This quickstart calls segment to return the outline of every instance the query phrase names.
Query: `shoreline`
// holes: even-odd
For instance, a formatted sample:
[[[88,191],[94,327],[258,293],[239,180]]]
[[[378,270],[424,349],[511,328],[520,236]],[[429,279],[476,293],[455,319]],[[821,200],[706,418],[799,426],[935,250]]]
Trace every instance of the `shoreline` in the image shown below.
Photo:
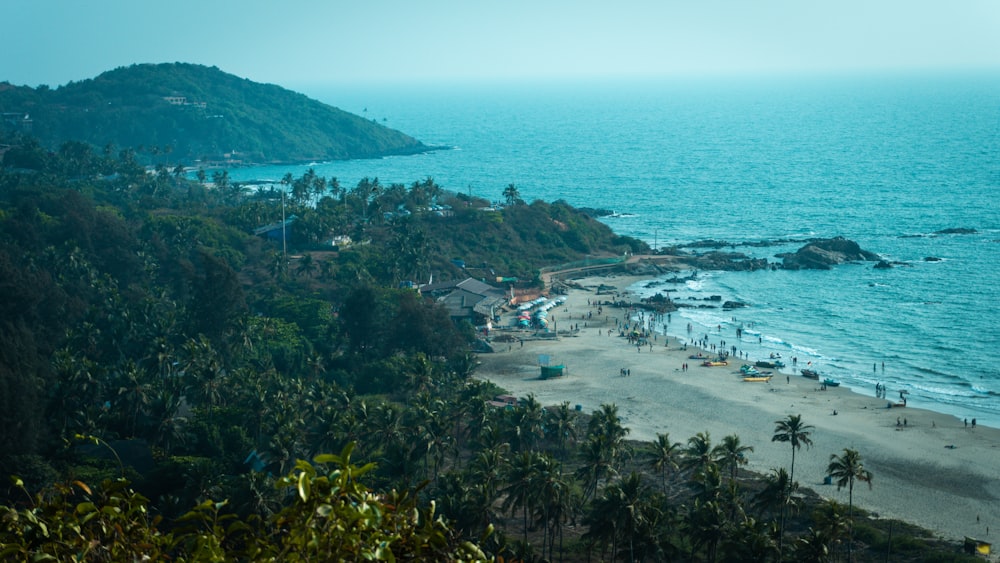
[[[789,445],[771,442],[775,422],[791,414],[801,414],[805,423],[813,426],[813,446],[796,453],[796,481],[821,495],[847,504],[847,491],[822,483],[829,457],[851,447],[860,452],[866,467],[874,473],[873,489],[858,489],[854,503],[876,514],[909,521],[956,541],[967,535],[990,541],[985,529],[993,523],[994,535],[1000,534],[1000,483],[994,469],[1000,466],[1000,430],[981,426],[969,429],[951,415],[911,407],[886,409],[887,400],[867,396],[842,386],[821,391],[819,382],[796,375],[776,373],[770,382],[743,382],[738,374],[740,364],[753,362],[732,357],[728,366],[704,367],[687,357],[699,351],[676,340],[659,333],[652,344],[638,349],[619,336],[614,322],[628,314],[626,309],[606,308],[600,316],[587,300],[611,300],[595,294],[599,284],[615,286],[619,292],[652,276],[619,274],[575,279],[584,289],[571,289],[564,304],[550,311],[550,317],[566,334],[566,324],[580,329],[554,339],[525,340],[523,344],[498,345],[495,354],[483,354],[476,377],[492,381],[520,398],[532,394],[545,406],[567,401],[587,413],[598,409],[602,403],[616,403],[631,439],[650,441],[663,431],[680,443],[699,432],[709,432],[714,444],[728,434],[737,434],[742,442],[753,447],[747,468],[760,473],[790,465]],[[547,354],[551,364],[565,364],[567,373],[559,379],[539,379],[538,356]],[[631,371],[629,378],[620,376],[622,368]],[[500,325],[510,325],[509,314]]]

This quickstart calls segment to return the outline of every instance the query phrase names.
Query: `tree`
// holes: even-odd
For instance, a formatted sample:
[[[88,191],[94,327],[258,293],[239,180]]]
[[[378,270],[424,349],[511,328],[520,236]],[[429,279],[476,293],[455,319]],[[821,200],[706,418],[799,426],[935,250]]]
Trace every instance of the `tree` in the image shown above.
[[[616,404],[602,404],[599,410],[593,413],[588,425],[588,437],[598,439],[606,450],[607,458],[616,470],[618,463],[628,452],[628,444],[624,441],[631,430],[623,425]]]
[[[504,511],[508,511],[513,515],[520,507],[523,515],[523,531],[525,544],[527,544],[528,520],[528,514],[538,501],[534,494],[534,483],[538,475],[539,463],[542,453],[531,451],[523,451],[512,459],[507,469],[506,480],[507,485],[502,492],[507,496],[502,504]]]
[[[847,485],[849,493],[849,522],[848,561],[852,561],[853,527],[853,490],[855,481],[866,482],[871,489],[873,476],[871,472],[865,469],[859,452],[845,447],[842,455],[831,454],[827,473],[835,480],[838,490]]]
[[[795,508],[795,503],[791,494],[799,487],[796,483],[791,483],[788,471],[783,468],[772,469],[770,473],[764,476],[764,486],[758,493],[754,495],[753,502],[754,507],[762,513],[780,513],[788,508]]]
[[[665,478],[667,470],[677,470],[679,467],[678,459],[679,461],[681,444],[678,442],[670,442],[669,433],[658,433],[656,441],[652,443],[647,456],[649,466],[661,474],[661,488],[665,490],[666,486],[665,482]]]
[[[746,465],[748,461],[745,455],[754,451],[752,446],[748,446],[742,445],[738,436],[734,434],[724,437],[721,443],[713,448],[713,454],[716,460],[722,467],[730,469],[730,481],[735,483],[737,470],[740,465]]]
[[[696,472],[702,472],[709,466],[715,463],[712,453],[710,434],[706,431],[697,433],[696,435],[688,439],[686,448],[684,449],[683,466]]]
[[[304,253],[300,259],[296,272],[299,275],[305,275],[308,277],[312,277],[317,268],[316,262],[310,253]]]
[[[589,528],[584,537],[606,543],[610,539],[612,546],[612,559],[616,559],[619,541],[628,543],[628,561],[635,561],[636,542],[642,542],[643,536],[650,533],[650,522],[655,519],[653,507],[649,501],[650,495],[647,487],[643,482],[640,474],[633,472],[619,482],[609,485],[600,498],[596,499],[586,520]]]
[[[789,442],[792,448],[792,459],[791,463],[789,481],[794,481],[795,452],[803,445],[808,447],[812,445],[810,436],[814,426],[803,424],[801,414],[796,415],[789,415],[784,419],[776,421],[776,425],[774,433],[772,437],[772,442]]]
[[[519,191],[515,184],[511,183],[505,188],[503,192],[503,196],[508,206],[513,206],[517,204],[522,202]]]
[[[810,437],[813,426],[802,423],[802,414],[796,414],[777,421],[773,437],[771,442],[788,442],[792,448],[792,458],[788,484],[794,484],[794,470],[796,450],[805,444],[807,448],[813,444]],[[782,506],[779,528],[779,551],[783,546],[783,538],[786,502]]]
[[[569,401],[565,401],[553,410],[546,411],[545,433],[547,438],[553,442],[559,454],[560,460],[565,458],[567,444],[574,444],[577,438],[576,425],[574,412],[570,407]]]

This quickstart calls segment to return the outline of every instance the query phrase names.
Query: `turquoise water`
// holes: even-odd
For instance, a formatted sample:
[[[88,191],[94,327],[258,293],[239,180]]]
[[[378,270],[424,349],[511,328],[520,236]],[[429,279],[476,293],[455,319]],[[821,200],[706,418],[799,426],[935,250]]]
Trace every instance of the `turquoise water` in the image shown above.
[[[428,144],[450,146],[454,149],[409,157],[312,164],[318,173],[349,187],[365,176],[407,184],[430,176],[447,189],[499,200],[506,184],[515,183],[526,201],[566,199],[572,205],[611,208],[626,216],[604,219],[614,230],[659,245],[712,238],[735,242],[843,235],[903,266],[877,271],[869,265],[846,265],[831,271],[701,272],[697,282],[676,288],[675,299],[714,295],[751,304],[735,313],[703,309],[681,310],[667,331],[685,338],[688,321],[700,333],[735,344],[735,326],[748,327],[738,347],[753,358],[772,352],[793,355],[860,392],[873,395],[876,380],[886,384],[891,397],[907,389],[910,404],[1000,427],[1000,369],[994,360],[1000,338],[1000,75],[911,76],[782,79],[455,86],[312,90],[308,95],[406,132]],[[308,166],[254,168],[230,171],[234,180],[280,179],[287,171],[299,176]],[[935,231],[958,227],[977,229],[974,235],[934,235]],[[751,254],[770,257],[788,248],[740,249]]]

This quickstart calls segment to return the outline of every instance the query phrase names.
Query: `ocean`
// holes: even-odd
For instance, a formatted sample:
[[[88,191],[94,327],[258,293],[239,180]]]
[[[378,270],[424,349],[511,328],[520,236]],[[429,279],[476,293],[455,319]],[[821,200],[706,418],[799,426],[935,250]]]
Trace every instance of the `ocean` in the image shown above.
[[[842,236],[896,264],[892,269],[873,269],[871,263],[843,265],[827,271],[700,272],[687,284],[632,287],[641,296],[663,291],[679,302],[715,295],[749,304],[738,310],[682,308],[665,330],[678,338],[708,334],[711,341],[725,340],[753,359],[779,354],[809,365],[860,393],[874,396],[876,381],[886,385],[889,400],[906,390],[909,404],[1000,428],[1000,201],[1000,75],[968,73],[668,80],[640,80],[464,85],[401,85],[376,88],[315,87],[303,91],[312,97],[408,133],[427,144],[452,147],[423,155],[230,170],[232,180],[279,180],[287,171],[298,177],[309,168],[350,188],[366,176],[386,185],[432,178],[446,189],[499,201],[507,184],[516,184],[524,200],[564,200],[575,206],[613,209],[618,215],[602,219],[615,231],[660,246],[712,239],[734,244]],[[801,242],[769,247],[735,246],[735,250],[776,261],[774,254],[801,247]],[[973,229],[970,234],[938,234],[945,229]],[[743,339],[735,339],[735,328],[743,327]]]

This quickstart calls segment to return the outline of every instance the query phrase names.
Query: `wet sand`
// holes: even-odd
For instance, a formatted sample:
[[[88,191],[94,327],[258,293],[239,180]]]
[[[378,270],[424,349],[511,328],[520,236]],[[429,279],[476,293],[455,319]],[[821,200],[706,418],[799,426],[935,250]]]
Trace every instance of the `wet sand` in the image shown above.
[[[620,274],[575,280],[586,289],[571,290],[565,304],[548,312],[560,333],[558,339],[530,339],[530,332],[510,332],[527,338],[522,345],[496,344],[497,353],[481,355],[478,377],[492,381],[521,398],[532,393],[545,406],[567,401],[589,413],[604,403],[615,403],[633,439],[653,440],[657,433],[669,432],[672,441],[684,442],[698,432],[709,432],[714,445],[728,434],[737,434],[743,443],[752,446],[748,468],[762,473],[791,464],[790,444],[771,441],[776,421],[790,414],[802,414],[803,422],[812,426],[813,447],[796,452],[795,480],[824,496],[847,504],[847,490],[822,484],[831,454],[841,454],[844,448],[857,449],[874,477],[871,489],[856,486],[854,504],[880,515],[907,520],[953,540],[968,535],[989,541],[1000,536],[1000,429],[966,427],[960,419],[910,406],[886,409],[887,400],[863,395],[841,387],[822,390],[819,382],[792,373],[790,365],[768,382],[744,382],[739,375],[740,364],[756,361],[731,358],[727,367],[703,367],[688,356],[699,351],[689,346],[686,352],[673,337],[665,345],[663,335],[639,350],[619,335],[614,319],[623,320],[628,311],[607,306],[601,315],[587,300],[612,300],[612,296],[595,293],[600,283],[617,287],[620,291],[645,278]],[[564,378],[540,380],[539,355],[549,355],[549,363],[566,365]],[[502,324],[509,327],[513,317],[505,315]],[[571,335],[562,334],[578,324],[580,328]],[[620,375],[623,368],[631,371],[629,378]]]

